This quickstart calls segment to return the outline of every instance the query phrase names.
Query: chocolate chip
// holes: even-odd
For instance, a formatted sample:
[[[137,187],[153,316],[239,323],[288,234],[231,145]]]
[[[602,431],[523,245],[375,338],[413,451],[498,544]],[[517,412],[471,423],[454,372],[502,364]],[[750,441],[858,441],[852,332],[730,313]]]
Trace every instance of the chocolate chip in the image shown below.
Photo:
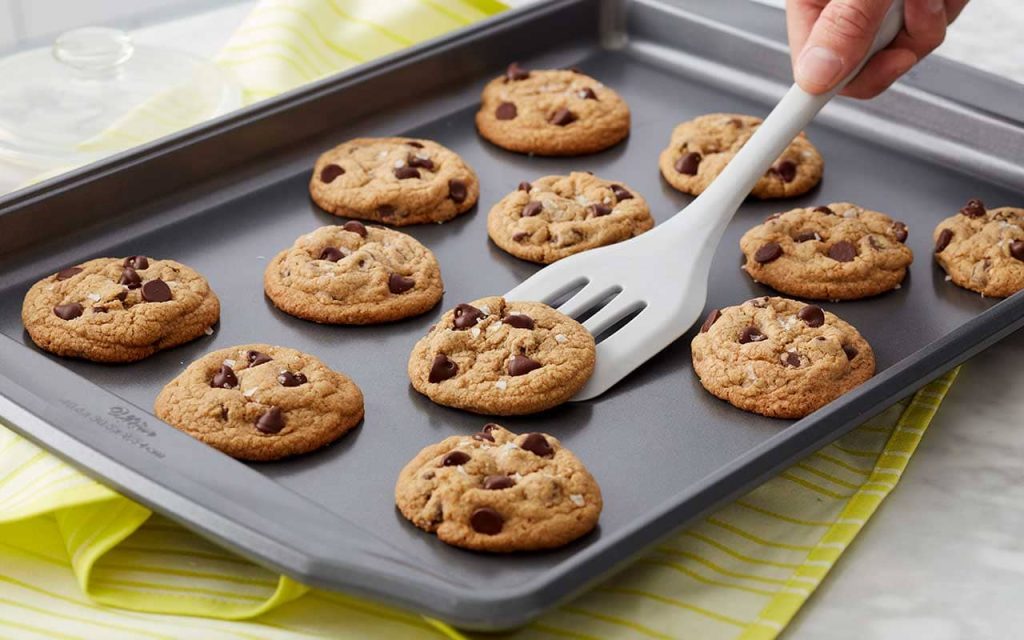
[[[394,206],[386,204],[379,206],[377,210],[378,214],[383,218],[391,218],[396,214],[396,210]]]
[[[520,231],[515,233],[512,237],[513,241],[520,242],[530,237],[530,233],[524,231]]]
[[[407,166],[403,166],[394,169],[393,172],[396,177],[401,180],[421,177],[420,173],[417,169]]]
[[[503,517],[495,510],[489,507],[481,507],[474,510],[470,517],[470,524],[473,530],[479,533],[487,535],[494,535],[500,533],[503,527],[504,521]]]
[[[149,262],[146,256],[128,256],[123,262],[123,267],[131,267],[135,269],[147,269],[149,266]]]
[[[128,293],[128,288],[124,289],[115,296],[116,299],[122,302],[126,300]]]
[[[529,71],[521,67],[517,62],[513,62],[508,67],[506,71],[506,80],[515,81],[523,80],[529,77]]]
[[[857,356],[859,352],[855,347],[848,345],[843,345],[842,348],[848,359],[849,360],[853,360]]]
[[[428,377],[428,381],[432,383],[437,383],[454,377],[458,371],[458,367],[456,363],[443,354],[437,354],[434,359]]]
[[[594,92],[592,88],[587,87],[579,91],[577,95],[582,99],[587,99],[598,100],[596,93]]]
[[[253,350],[246,351],[246,359],[248,360],[250,367],[254,367],[273,360],[268,354]]]
[[[573,122],[577,119],[577,116],[567,109],[565,108],[559,108],[549,119],[549,123],[559,126],[565,126]]]
[[[347,249],[343,249],[332,247],[327,247],[322,250],[319,256],[319,260],[325,260],[333,262],[337,262],[351,253]]]
[[[719,309],[712,309],[707,316],[705,320],[700,329],[700,333],[707,333],[710,329],[721,316],[721,313]]]
[[[55,274],[56,280],[61,281],[66,280],[83,271],[83,269],[79,267],[71,267],[62,270]]]
[[[689,152],[680,157],[674,164],[674,168],[678,173],[688,175],[697,175],[702,158],[701,154],[694,152]]]
[[[225,405],[220,405],[220,414],[221,420],[227,421],[228,417],[228,409]]]
[[[514,103],[508,102],[503,102],[495,109],[495,117],[499,120],[510,120],[517,117],[517,109]]]
[[[356,233],[361,236],[365,238],[367,235],[367,230],[364,224],[358,221],[352,220],[347,222],[343,225],[343,229],[350,232]]]
[[[816,232],[812,231],[802,231],[794,238],[796,242],[800,243],[813,240],[820,240],[820,238]]]
[[[463,330],[468,329],[474,326],[482,319],[486,316],[481,310],[469,304],[461,303],[453,309],[454,319],[453,323],[455,329]]]
[[[819,206],[814,209],[814,212],[822,213],[828,215],[836,215],[832,209],[827,206]]]
[[[236,375],[232,368],[226,364],[222,364],[219,370],[212,378],[211,387],[217,388],[230,389],[238,386],[238,380]]]
[[[493,436],[487,431],[481,431],[472,436],[473,439],[481,441],[487,441],[494,442],[495,440]]]
[[[299,386],[308,382],[307,377],[302,373],[293,373],[289,371],[284,371],[278,375],[277,379],[280,384],[285,387],[294,387]]]
[[[454,450],[446,455],[442,460],[442,466],[448,467],[449,466],[460,466],[466,463],[471,459],[470,455],[462,451]]]
[[[934,252],[937,253],[941,252],[948,246],[954,235],[952,231],[948,229],[944,229],[940,232],[935,245]]]
[[[869,244],[873,249],[877,250],[881,250],[884,245],[880,241],[877,236],[872,235],[868,236],[868,240]]]
[[[893,222],[892,229],[893,233],[897,241],[904,244],[908,238],[909,233],[907,225],[899,221]]]
[[[457,179],[448,180],[449,198],[455,203],[460,204],[466,200],[468,193],[467,185],[463,180]]]
[[[971,218],[983,217],[986,213],[985,205],[978,199],[970,199],[967,203],[960,211],[961,214]]]
[[[515,485],[515,481],[510,476],[498,474],[499,475],[490,475],[485,478],[482,485],[485,490],[501,490],[513,487]]]
[[[769,263],[777,259],[783,255],[783,249],[778,243],[770,242],[762,246],[755,252],[754,259],[757,263],[764,264]]]
[[[814,328],[822,326],[825,320],[825,317],[823,309],[814,305],[808,305],[801,308],[797,314],[798,318],[804,321],[807,326]]]
[[[858,254],[856,247],[851,243],[847,241],[841,240],[832,245],[828,250],[828,256],[834,260],[841,262],[849,262],[854,260]]]
[[[328,164],[321,170],[320,179],[323,183],[329,183],[345,173],[345,171],[341,166],[334,164]]]
[[[771,214],[764,219],[764,223],[768,223],[778,219],[782,216],[782,212],[777,212],[779,213],[775,213]]]
[[[260,416],[255,425],[257,430],[263,433],[272,434],[280,432],[285,426],[284,416],[280,408],[276,407],[272,407]]]
[[[605,205],[599,203],[595,203],[588,207],[589,211],[595,216],[593,217],[599,217],[607,215],[612,212],[612,208]]]
[[[633,194],[626,189],[622,185],[614,184],[610,187],[618,202],[634,198]]]
[[[541,457],[548,457],[554,455],[554,451],[546,437],[543,434],[534,432],[525,435],[519,445],[523,449]]]
[[[423,168],[429,170],[434,170],[434,162],[429,158],[424,158],[410,153],[407,158],[407,163],[409,167]]]
[[[759,342],[767,339],[765,335],[755,326],[749,326],[740,333],[738,340],[740,344],[744,344],[754,342]]]
[[[539,214],[543,209],[543,205],[538,201],[529,201],[523,208],[521,213],[521,217],[531,217]]]
[[[1020,240],[1016,240],[1010,242],[1008,249],[1011,256],[1020,261],[1024,261],[1024,241]]]
[[[122,272],[121,276],[118,283],[126,286],[130,289],[136,289],[142,285],[142,279],[133,267],[125,267]]]
[[[763,308],[767,307],[768,297],[764,296],[748,300],[743,304],[749,304],[755,307],[759,308]]]
[[[171,300],[173,296],[170,287],[162,279],[154,279],[144,283],[141,290],[142,298],[147,302],[166,302]]]
[[[80,316],[81,316],[84,310],[82,305],[78,303],[70,303],[66,304],[55,306],[53,310],[55,315],[64,320],[71,320]]]
[[[784,365],[796,368],[799,368],[801,365],[801,361],[799,355],[793,352],[786,352],[781,358]]]
[[[526,356],[520,355],[514,355],[508,363],[508,373],[512,376],[519,376],[527,374],[532,371],[541,368],[541,363]]]
[[[423,144],[417,141],[413,140],[409,140],[404,143],[406,144],[413,147],[418,148],[423,148],[424,146]]]
[[[797,173],[797,168],[796,164],[787,160],[785,160],[780,162],[770,170],[780,177],[786,183],[792,182],[795,178]]]
[[[393,273],[389,275],[388,285],[389,291],[393,294],[401,294],[413,288],[415,284],[415,280],[413,278]]]
[[[528,192],[532,189],[532,185],[527,181],[522,181],[517,185],[517,190]]]
[[[95,313],[107,313],[108,309],[104,306],[98,305],[92,307],[92,311]]]
[[[490,433],[501,426],[495,423],[486,423],[482,428],[482,432]]]
[[[426,480],[430,480],[434,478],[436,474],[432,471],[428,471],[423,474],[422,475],[421,477]]]
[[[513,313],[505,316],[502,320],[504,323],[516,328],[523,329],[527,329],[531,330],[535,328],[535,322],[530,316],[520,313]]]

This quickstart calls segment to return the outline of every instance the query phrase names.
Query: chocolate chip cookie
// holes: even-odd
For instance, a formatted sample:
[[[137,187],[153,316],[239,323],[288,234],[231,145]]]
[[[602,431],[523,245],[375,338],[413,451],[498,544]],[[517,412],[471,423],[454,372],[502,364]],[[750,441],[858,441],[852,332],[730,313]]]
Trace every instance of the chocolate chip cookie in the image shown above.
[[[309,452],[331,443],[360,422],[364,412],[362,393],[351,379],[330,369],[317,358],[293,349],[263,344],[252,344],[232,347],[209,353],[191,364],[162,390],[155,401],[154,414],[174,427],[231,456],[243,460],[268,461]]]
[[[753,228],[742,237],[740,246],[746,258],[744,269],[753,279],[786,294],[815,299],[846,300],[868,297],[899,287],[913,258],[912,251],[904,244],[908,236],[908,226],[882,213],[871,211],[849,203],[834,203],[827,206],[800,208],[770,216],[764,223]]]
[[[35,283],[24,297],[22,319],[27,332],[39,347],[60,356],[77,357],[100,362],[133,362],[158,352],[190,341],[212,331],[211,327],[219,320],[220,302],[205,279],[195,271],[175,261],[153,259],[142,255],[125,258],[99,258],[64,269]]]
[[[709,186],[753,134],[763,121],[759,118],[735,114],[709,114],[680,124],[673,131],[669,145],[660,155],[659,168],[666,181],[677,190],[697,196]],[[823,158],[802,132],[793,141],[754,187],[751,193],[754,197],[764,199],[793,197],[807,192],[820,182],[823,171]]]
[[[476,125],[481,135],[492,143],[511,151],[548,156],[567,156],[594,153],[615,145],[627,136],[630,128],[630,112],[626,103],[616,92],[577,70],[526,70],[513,62],[504,75],[488,83],[482,92],[480,109],[476,116]]]
[[[547,549],[562,546],[586,534],[596,526],[602,507],[602,496],[597,483],[580,460],[552,436],[539,433],[515,434],[496,424],[489,424],[471,437],[453,436],[423,449],[401,472],[395,488],[396,504],[403,515],[420,529],[435,533],[441,541],[454,546],[481,551],[502,552]]]
[[[461,304],[444,314],[428,334],[415,345],[408,362],[408,371],[413,387],[437,403],[478,413],[496,415],[529,414],[549,409],[566,401],[582,388],[593,372],[596,356],[594,339],[581,324],[544,304],[533,302],[509,302],[500,297],[487,297],[468,304]]]
[[[311,197],[321,208],[335,215],[382,222],[394,226],[447,221],[467,211],[476,203],[479,193],[478,180],[473,170],[453,151],[431,140],[394,137],[390,138],[360,138],[347,141],[321,155],[316,162],[310,182]]]
[[[955,284],[991,297],[1007,297],[1024,288],[1024,209],[1008,207],[989,209],[979,200],[968,201],[959,213],[940,222],[934,232],[935,258]]]
[[[547,176],[530,183],[525,181],[492,208],[488,216],[488,232],[495,244],[516,257],[534,262],[547,264],[576,253],[625,240],[651,229],[654,225],[647,203],[639,194],[621,183],[610,182],[584,172],[574,172],[567,176]]]
[[[356,220],[341,226],[325,226],[298,238],[293,245],[273,258],[264,272],[264,290],[276,307],[291,315],[320,323],[343,324],[364,324],[391,321],[420,314],[434,307],[442,297],[443,287],[439,266],[432,252],[409,235],[382,227],[366,226]]]
[[[778,297],[760,297],[736,306],[711,311],[691,345],[693,365],[702,385],[712,394],[741,409],[771,417],[800,419],[868,380],[875,372],[875,358],[870,346],[854,327],[820,307]]]

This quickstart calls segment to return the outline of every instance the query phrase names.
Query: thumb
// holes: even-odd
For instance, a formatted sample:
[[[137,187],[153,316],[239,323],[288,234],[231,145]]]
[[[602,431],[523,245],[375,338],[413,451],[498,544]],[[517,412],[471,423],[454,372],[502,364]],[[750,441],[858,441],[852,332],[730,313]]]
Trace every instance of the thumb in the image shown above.
[[[833,0],[824,6],[797,60],[794,71],[795,80],[803,89],[813,94],[819,94],[831,90],[859,64],[867,54],[892,0]]]

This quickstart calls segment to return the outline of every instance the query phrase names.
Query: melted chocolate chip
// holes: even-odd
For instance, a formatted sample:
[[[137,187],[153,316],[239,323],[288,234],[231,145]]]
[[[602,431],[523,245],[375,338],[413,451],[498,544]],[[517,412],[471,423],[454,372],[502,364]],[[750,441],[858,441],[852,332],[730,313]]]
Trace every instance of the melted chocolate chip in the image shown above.
[[[748,326],[739,335],[738,340],[740,344],[745,344],[753,342],[759,342],[767,339],[765,335],[755,326]]]
[[[783,255],[783,249],[778,243],[770,242],[762,246],[755,252],[754,259],[757,263],[764,264],[769,263],[777,259]]]
[[[125,267],[122,272],[121,276],[118,283],[126,286],[130,289],[136,289],[142,285],[142,279],[133,267]]]
[[[897,241],[904,244],[908,238],[909,233],[907,225],[899,221],[893,222],[892,229],[893,233]]]
[[[782,216],[782,212],[777,212],[779,213],[775,213],[771,214],[764,219],[764,223],[768,223],[778,219]]]
[[[808,241],[820,239],[817,233],[813,231],[801,231],[794,239],[796,242],[801,243]]]
[[[517,117],[517,109],[514,103],[508,102],[503,102],[495,109],[495,117],[499,120],[510,120]]]
[[[548,457],[554,455],[554,451],[546,437],[543,434],[534,432],[525,435],[519,445],[523,449],[541,457]]]
[[[401,180],[421,177],[420,172],[416,169],[409,166],[404,166],[393,169],[393,172],[396,177]]]
[[[378,207],[377,211],[379,215],[383,218],[390,218],[396,215],[397,211],[393,205],[383,204]]]
[[[495,429],[500,427],[500,425],[493,423],[486,423],[482,428],[482,432],[491,433]]]
[[[614,184],[610,187],[618,202],[634,198],[633,194],[622,186],[617,184]]]
[[[277,379],[280,384],[285,387],[295,387],[308,383],[307,377],[302,373],[293,373],[289,371],[284,371],[278,375]]]
[[[770,171],[773,172],[781,178],[786,183],[792,182],[795,178],[797,174],[797,165],[791,161],[785,160],[775,165]]]
[[[143,300],[147,302],[166,302],[171,300],[173,296],[170,287],[162,279],[154,279],[144,283],[141,290]]]
[[[437,383],[454,377],[458,371],[458,367],[456,363],[443,354],[437,354],[434,359],[428,377],[428,381],[432,383]]]
[[[953,232],[948,229],[943,229],[940,233],[937,239],[934,250],[935,253],[940,253],[948,246],[953,237]]]
[[[453,179],[448,181],[449,193],[449,198],[458,205],[465,201],[468,195],[468,189],[466,184],[463,180],[457,179]]]
[[[345,257],[349,254],[348,250],[334,247],[326,247],[321,252],[319,256],[319,260],[325,260],[333,262],[337,262]]]
[[[828,215],[836,215],[832,209],[827,206],[819,206],[814,209],[815,212],[822,213]]]
[[[1017,260],[1024,261],[1024,241],[1020,240],[1011,241],[1008,247],[1010,255]]]
[[[320,179],[323,183],[330,183],[338,177],[344,174],[345,170],[340,166],[336,164],[328,164],[321,170]]]
[[[485,490],[501,490],[513,487],[515,485],[515,481],[510,476],[498,474],[500,475],[490,475],[485,478],[482,485]]]
[[[743,304],[749,304],[755,307],[759,308],[763,308],[767,307],[768,297],[764,296],[748,300]]]
[[[523,208],[521,213],[521,217],[531,217],[539,214],[543,209],[543,205],[538,201],[529,201]]]
[[[970,199],[967,203],[960,211],[961,214],[970,218],[975,218],[984,216],[986,213],[985,205],[978,199]]]
[[[522,355],[514,355],[508,363],[508,373],[512,376],[519,376],[527,374],[542,367],[541,363],[526,356]]]
[[[506,80],[515,81],[523,80],[529,77],[529,71],[521,67],[517,62],[513,62],[508,67],[506,71]]]
[[[422,168],[429,170],[434,170],[434,162],[429,158],[424,158],[410,153],[407,157],[407,163],[409,167]]]
[[[122,266],[125,267],[131,267],[134,269],[147,269],[149,266],[149,262],[147,256],[129,256],[123,261]]]
[[[441,465],[446,467],[451,466],[460,466],[470,461],[471,456],[463,451],[455,450],[447,454],[442,460]]]
[[[409,140],[404,143],[406,144],[413,147],[418,148],[423,148],[424,146],[423,144],[417,141],[413,140]]]
[[[517,185],[517,190],[528,192],[532,189],[532,185],[527,181],[522,181]]]
[[[577,95],[582,99],[598,100],[596,93],[594,92],[592,88],[588,87],[579,91]]]
[[[804,321],[807,326],[814,328],[822,326],[825,321],[825,317],[823,309],[814,305],[807,305],[800,309],[797,314],[798,318]]]
[[[801,366],[801,361],[799,355],[795,353],[791,352],[786,352],[782,357],[782,362],[787,366],[797,368]]]
[[[95,313],[107,313],[108,311],[107,307],[99,305],[92,307],[92,311]]]
[[[479,441],[487,441],[494,442],[495,440],[493,436],[487,431],[481,431],[472,435],[472,438]]]
[[[69,304],[58,305],[53,308],[53,311],[55,315],[64,320],[71,320],[80,316],[81,316],[84,310],[82,305],[78,303],[67,303]]]
[[[55,274],[56,280],[61,281],[66,280],[83,271],[83,269],[79,267],[71,267],[62,270]]]
[[[680,157],[674,164],[674,168],[678,173],[688,175],[697,175],[702,158],[701,154],[694,152],[689,152]]]
[[[343,225],[343,229],[350,232],[356,233],[361,236],[365,238],[367,235],[367,230],[364,224],[358,221],[352,220],[347,222]]]
[[[219,370],[213,377],[211,383],[211,387],[217,388],[230,389],[238,386],[238,380],[236,375],[232,368],[226,364],[222,364]]]
[[[565,126],[574,122],[578,117],[569,110],[565,108],[559,108],[549,119],[549,123],[559,126]]]
[[[721,316],[721,313],[719,309],[712,309],[707,316],[705,320],[700,329],[700,333],[707,333],[710,329]]]
[[[261,415],[255,424],[257,430],[263,433],[270,434],[274,434],[279,432],[284,428],[285,424],[283,413],[279,407],[273,407]]]
[[[253,350],[246,351],[246,359],[248,360],[250,367],[254,367],[273,360],[268,354]]]
[[[828,256],[834,260],[841,262],[849,262],[854,260],[858,254],[856,247],[851,243],[847,241],[838,241],[828,249]]]
[[[504,522],[503,518],[495,509],[488,507],[481,507],[474,510],[470,517],[470,524],[473,530],[484,535],[495,535],[501,532]]]
[[[129,289],[125,288],[115,296],[116,299],[122,302],[126,300],[128,294],[128,290]]]
[[[515,233],[512,237],[513,241],[520,242],[530,237],[530,233],[524,231],[520,231]]]
[[[595,203],[588,207],[589,211],[595,216],[593,217],[599,217],[607,215],[612,212],[612,208],[605,205],[599,203]]]
[[[455,329],[462,330],[468,329],[476,325],[482,319],[486,316],[481,310],[469,304],[461,303],[455,307],[453,311],[454,317],[453,324]]]
[[[527,329],[531,330],[535,328],[535,322],[530,316],[520,313],[513,313],[505,316],[502,320],[504,323],[516,328],[523,329]]]
[[[415,284],[415,280],[413,278],[393,273],[389,275],[388,285],[389,291],[393,294],[401,294],[413,288]]]
[[[853,360],[857,356],[859,352],[855,347],[848,345],[843,345],[842,348],[848,359],[849,360]]]

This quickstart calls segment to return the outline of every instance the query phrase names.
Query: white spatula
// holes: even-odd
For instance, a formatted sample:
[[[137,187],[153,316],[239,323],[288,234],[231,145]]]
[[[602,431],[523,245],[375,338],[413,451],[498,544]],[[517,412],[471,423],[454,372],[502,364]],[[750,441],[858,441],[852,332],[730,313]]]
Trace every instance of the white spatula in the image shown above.
[[[580,290],[558,307],[565,314],[575,318],[612,298],[583,324],[596,337],[632,314],[638,314],[598,344],[596,369],[592,377],[573,400],[586,400],[598,396],[686,332],[699,317],[706,302],[709,272],[714,252],[727,225],[750,191],[794,138],[804,129],[821,109],[861,70],[859,66],[831,93],[813,96],[794,85],[712,185],[688,206],[650,232],[624,242],[580,253],[545,267],[504,296],[509,300],[553,302],[576,289]],[[903,26],[903,0],[896,0],[885,18],[868,57],[890,44]]]

